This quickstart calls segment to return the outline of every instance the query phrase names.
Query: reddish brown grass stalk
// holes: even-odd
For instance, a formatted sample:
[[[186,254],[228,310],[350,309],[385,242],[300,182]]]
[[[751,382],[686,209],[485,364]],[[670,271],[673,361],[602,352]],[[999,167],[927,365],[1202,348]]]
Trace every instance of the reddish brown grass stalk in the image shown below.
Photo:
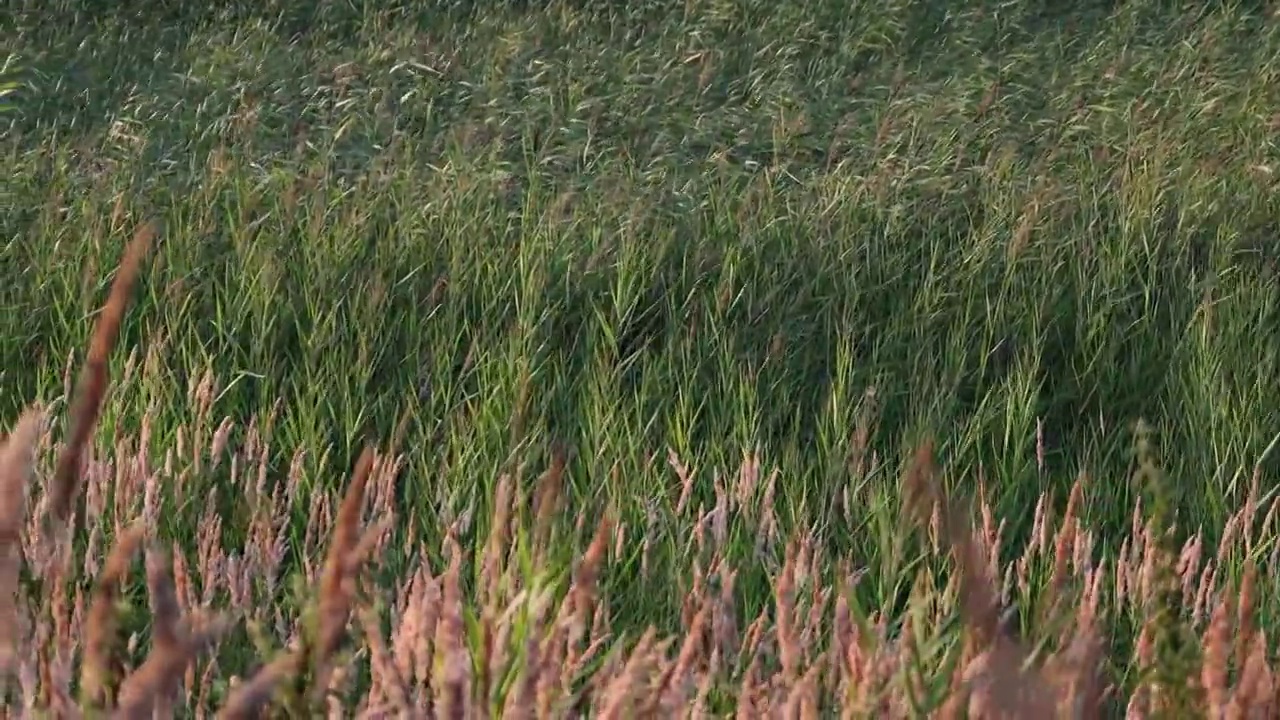
[[[183,622],[171,572],[172,563],[163,553],[153,552],[147,556],[147,583],[151,598],[152,628],[152,648],[143,664],[121,684],[116,717],[146,720],[156,714],[171,716],[173,695],[187,667],[201,651],[225,631],[226,621],[221,618],[210,618],[198,623]]]
[[[260,669],[250,680],[235,687],[218,716],[221,720],[245,720],[260,717],[261,708],[271,701],[273,695],[280,684],[298,673],[303,660],[299,652],[288,652],[282,654]]]
[[[142,544],[145,534],[145,526],[139,522],[131,526],[118,536],[98,579],[87,619],[81,674],[81,692],[83,699],[91,705],[102,705],[108,701],[109,683],[116,671],[112,657],[116,634],[116,600],[120,586],[128,573],[130,564]]]
[[[373,450],[366,446],[356,463],[350,484],[338,512],[334,532],[319,588],[319,622],[312,666],[316,674],[316,688],[325,688],[328,684],[331,659],[341,646],[345,637],[355,588],[352,576],[352,558],[360,542],[360,525],[364,501],[364,492],[373,464]]]
[[[108,362],[142,264],[157,233],[157,225],[148,222],[137,229],[123,256],[106,303],[101,312],[91,340],[85,366],[79,381],[71,417],[71,428],[65,448],[58,461],[52,481],[49,512],[52,519],[62,526],[69,521],[75,499],[80,489],[83,456],[97,422],[108,384]]]

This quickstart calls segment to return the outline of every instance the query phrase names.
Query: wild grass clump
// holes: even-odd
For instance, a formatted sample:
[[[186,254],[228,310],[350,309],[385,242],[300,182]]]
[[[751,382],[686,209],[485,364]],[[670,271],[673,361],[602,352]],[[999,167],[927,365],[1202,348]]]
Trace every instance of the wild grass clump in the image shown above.
[[[690,552],[676,574],[688,587],[677,632],[650,628],[637,638],[618,632],[610,608],[623,600],[600,584],[605,567],[648,544],[648,528],[628,529],[607,509],[592,524],[570,572],[557,570],[550,527],[557,525],[564,467],[559,460],[527,488],[513,473],[498,479],[487,537],[464,542],[466,520],[453,523],[438,550],[420,545],[405,552],[417,560],[405,573],[388,574],[379,567],[394,522],[406,512],[394,495],[402,449],[365,447],[342,496],[302,492],[295,474],[270,489],[252,433],[240,448],[228,444],[228,423],[185,448],[214,464],[232,464],[235,504],[220,507],[211,494],[199,522],[194,557],[158,532],[164,507],[182,496],[151,463],[145,435],[100,452],[89,443],[107,387],[106,362],[153,230],[144,227],[129,247],[96,327],[63,442],[54,442],[46,411],[33,407],[11,428],[0,452],[0,669],[8,717],[286,716],[377,717],[819,717],[1098,717],[1123,707],[1129,717],[1273,718],[1280,706],[1267,633],[1253,617],[1261,580],[1276,573],[1276,504],[1253,487],[1215,549],[1167,522],[1160,476],[1142,447],[1137,481],[1154,500],[1134,507],[1132,528],[1118,555],[1101,554],[1078,514],[1090,481],[1078,478],[1057,520],[1050,495],[1040,497],[1029,541],[1004,563],[1003,527],[979,494],[976,523],[941,490],[930,442],[911,455],[899,485],[903,520],[913,521],[922,544],[947,563],[925,562],[902,578],[910,592],[902,608],[864,608],[857,603],[858,558],[825,556],[818,529],[788,538],[771,584],[774,602],[754,615],[744,613],[734,588],[739,571],[722,553],[729,515],[765,533],[778,526],[774,506],[757,500],[758,463],[745,462],[734,486],[717,481],[711,510],[688,510],[688,479],[674,504],[694,530]],[[308,514],[295,588],[280,581],[289,515]],[[252,518],[242,543],[227,540],[223,522],[241,514]],[[1245,558],[1239,582],[1226,577],[1231,556]],[[132,566],[143,556],[141,583]]]

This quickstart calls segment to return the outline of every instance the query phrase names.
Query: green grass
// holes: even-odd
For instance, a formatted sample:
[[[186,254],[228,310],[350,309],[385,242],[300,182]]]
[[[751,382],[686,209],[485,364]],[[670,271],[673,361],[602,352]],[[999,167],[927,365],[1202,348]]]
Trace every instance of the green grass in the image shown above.
[[[17,4],[0,26],[22,84],[0,122],[5,173],[0,332],[0,412],[7,427],[23,405],[62,397],[68,356],[84,347],[119,251],[135,223],[158,216],[166,230],[123,333],[116,378],[133,351],[138,368],[110,397],[103,437],[149,424],[154,448],[172,446],[178,426],[265,417],[275,478],[302,447],[306,487],[338,485],[366,438],[388,439],[402,413],[412,414],[399,501],[415,518],[397,536],[431,538],[469,507],[483,526],[492,485],[504,470],[540,473],[554,443],[571,447],[568,525],[612,505],[633,526],[659,512],[659,567],[645,579],[624,561],[608,578],[623,627],[676,626],[689,527],[661,519],[680,484],[665,460],[668,447],[698,472],[693,502],[711,505],[713,475],[735,473],[749,450],[780,471],[776,507],[785,530],[806,527],[871,570],[860,591],[868,606],[904,601],[915,556],[898,505],[897,468],[907,448],[927,433],[938,438],[951,484],[969,494],[980,474],[1014,538],[1026,535],[1035,501],[1047,489],[1062,502],[1077,471],[1089,472],[1083,516],[1113,553],[1132,513],[1133,423],[1151,424],[1182,530],[1205,527],[1210,548],[1258,462],[1269,484],[1279,461],[1265,452],[1280,434],[1280,23],[1261,3],[1084,2],[1059,12],[1053,3],[810,2],[557,2],[540,11],[512,3],[268,3],[217,11],[103,11],[67,1]],[[730,531],[747,613],[770,602],[751,532]],[[882,466],[857,477],[848,469],[852,435],[865,412]],[[188,543],[198,506],[166,515],[167,531]],[[190,390],[209,369],[220,383],[207,408],[191,401]],[[247,520],[228,504],[227,533],[243,532]],[[396,551],[380,559],[391,573],[413,561]],[[1043,423],[1044,465],[1037,463],[1037,422]],[[1263,617],[1275,614],[1277,596],[1265,595]]]

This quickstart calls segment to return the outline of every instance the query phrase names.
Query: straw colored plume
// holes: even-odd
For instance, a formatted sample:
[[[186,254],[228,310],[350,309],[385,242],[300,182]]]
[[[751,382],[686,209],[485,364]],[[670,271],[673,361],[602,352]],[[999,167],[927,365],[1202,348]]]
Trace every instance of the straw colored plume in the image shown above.
[[[37,446],[44,418],[39,411],[29,410],[21,416],[16,426],[0,447],[0,681],[7,683],[15,668],[19,629],[18,620],[18,585],[19,581],[21,532],[24,520],[27,487],[31,481]]]

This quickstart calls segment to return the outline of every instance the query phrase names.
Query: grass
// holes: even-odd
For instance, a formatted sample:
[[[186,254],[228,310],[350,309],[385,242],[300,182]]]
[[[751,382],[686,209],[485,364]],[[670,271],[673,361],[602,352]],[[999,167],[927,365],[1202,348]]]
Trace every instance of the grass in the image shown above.
[[[243,614],[217,647],[210,677],[245,676],[301,632],[289,619],[308,612],[345,477],[371,442],[388,466],[371,486],[373,515],[392,518],[364,581],[403,613],[419,572],[454,577],[453,603],[473,609],[449,642],[473,648],[500,623],[477,608],[567,589],[604,516],[615,540],[597,581],[610,641],[630,648],[651,625],[654,643],[685,632],[732,567],[731,617],[783,617],[778,586],[799,561],[785,549],[805,536],[813,578],[860,616],[882,611],[890,639],[916,606],[937,607],[915,666],[934,668],[938,703],[958,636],[988,620],[955,609],[960,581],[934,556],[951,546],[946,532],[915,530],[902,480],[922,442],[934,439],[945,491],[976,500],[982,545],[1015,573],[1000,589],[1027,639],[1057,638],[1045,608],[1118,567],[1159,567],[1135,549],[1169,545],[1187,605],[1164,617],[1153,580],[1132,600],[1116,585],[1105,598],[1106,675],[1117,708],[1142,684],[1157,627],[1201,636],[1221,593],[1280,569],[1272,506],[1280,407],[1280,26],[1265,3],[1085,2],[1057,12],[1050,3],[770,2],[505,3],[225,3],[220,10],[102,8],[66,1],[16,4],[6,23],[3,249],[0,409],[8,428],[29,405],[97,429],[88,458],[56,474],[60,488],[84,466],[82,521],[71,539],[77,559],[103,553],[140,513],[149,520],[147,538],[208,575],[184,602]],[[105,370],[112,383],[96,426],[71,405],[73,368],[97,359],[90,334],[130,232],[152,218],[160,229]],[[1280,608],[1280,596],[1262,582],[1250,622],[1267,628]],[[706,703],[724,710],[738,696],[743,664],[722,687],[708,682]],[[53,424],[35,454],[50,463],[73,427]],[[138,608],[119,619],[139,646],[154,623]],[[1053,535],[1083,540],[1077,564],[1055,571],[1073,541],[1047,549]],[[506,617],[516,653],[531,619]],[[793,686],[813,657],[778,670]],[[231,690],[225,681],[197,700],[220,704]],[[603,704],[614,668],[599,657]],[[139,606],[142,586],[125,583],[122,598]],[[555,503],[533,508],[542,487],[554,487]],[[505,577],[507,591],[483,590],[486,577]],[[343,697],[365,697],[365,675]]]

